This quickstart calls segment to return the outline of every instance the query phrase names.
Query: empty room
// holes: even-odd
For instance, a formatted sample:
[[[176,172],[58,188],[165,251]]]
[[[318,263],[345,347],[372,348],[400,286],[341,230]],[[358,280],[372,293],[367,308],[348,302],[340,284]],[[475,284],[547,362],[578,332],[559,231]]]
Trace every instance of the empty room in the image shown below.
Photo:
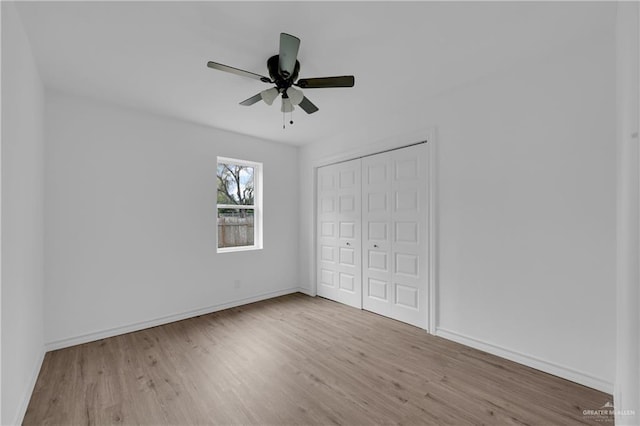
[[[0,424],[5,425],[481,425],[640,424],[640,160],[638,144],[639,2],[530,2],[429,2],[1,1],[1,159]]]

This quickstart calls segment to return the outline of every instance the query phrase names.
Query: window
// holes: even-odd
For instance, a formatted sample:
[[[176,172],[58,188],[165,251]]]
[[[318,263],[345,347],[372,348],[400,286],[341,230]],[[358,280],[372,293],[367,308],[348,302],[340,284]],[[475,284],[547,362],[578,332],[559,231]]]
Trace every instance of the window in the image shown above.
[[[261,198],[262,164],[254,162],[218,157],[217,162],[217,252],[227,252],[258,249],[262,249],[262,202]]]

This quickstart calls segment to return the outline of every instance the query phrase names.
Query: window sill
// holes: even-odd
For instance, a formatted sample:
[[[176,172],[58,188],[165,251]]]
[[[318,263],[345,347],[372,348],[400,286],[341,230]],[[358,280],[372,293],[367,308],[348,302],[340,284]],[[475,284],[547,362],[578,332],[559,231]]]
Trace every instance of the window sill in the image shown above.
[[[261,246],[254,245],[252,246],[241,246],[235,247],[217,248],[217,253],[227,253],[238,252],[249,251],[262,250]]]

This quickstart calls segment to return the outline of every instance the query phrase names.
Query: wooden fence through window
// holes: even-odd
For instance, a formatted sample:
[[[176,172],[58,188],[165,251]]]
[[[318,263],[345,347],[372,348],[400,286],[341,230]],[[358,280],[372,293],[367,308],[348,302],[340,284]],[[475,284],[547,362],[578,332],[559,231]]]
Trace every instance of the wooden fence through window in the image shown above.
[[[251,246],[254,244],[254,220],[253,216],[245,217],[222,216],[217,219],[218,233],[218,247],[221,248],[228,247]]]

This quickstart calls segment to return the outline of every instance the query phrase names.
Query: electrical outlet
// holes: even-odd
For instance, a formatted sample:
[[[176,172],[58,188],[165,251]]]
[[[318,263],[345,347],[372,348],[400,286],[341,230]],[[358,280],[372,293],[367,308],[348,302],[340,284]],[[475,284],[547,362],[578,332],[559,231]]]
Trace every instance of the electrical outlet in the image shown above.
[[[241,281],[239,280],[234,280],[234,288],[237,289],[241,288]]]

